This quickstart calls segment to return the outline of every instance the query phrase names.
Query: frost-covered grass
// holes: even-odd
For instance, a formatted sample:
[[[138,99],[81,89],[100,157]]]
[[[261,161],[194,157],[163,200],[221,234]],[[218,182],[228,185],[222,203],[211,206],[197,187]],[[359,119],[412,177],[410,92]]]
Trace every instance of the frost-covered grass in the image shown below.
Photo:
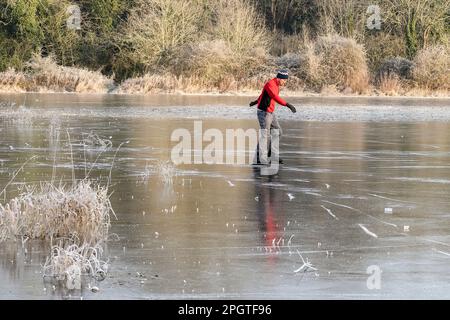
[[[115,91],[115,93],[134,94],[149,94],[163,92],[173,92],[177,89],[182,89],[180,82],[174,75],[170,74],[159,75],[153,74],[147,74],[140,77],[132,78],[125,80]]]
[[[18,71],[10,68],[3,72],[0,72],[0,91],[7,92],[24,92],[28,91],[43,92],[66,92],[89,93],[107,93],[114,85],[114,81],[97,71],[93,71],[81,68],[62,66],[57,64],[54,57],[42,57],[39,55],[34,55],[32,59],[27,63],[27,70],[23,71]]]
[[[5,204],[0,204],[0,240],[14,239],[18,237],[26,237],[32,239],[44,239],[48,240],[61,237],[68,238],[76,238],[79,242],[94,245],[106,239],[110,223],[110,216],[113,212],[106,188],[92,183],[88,180],[81,180],[70,186],[57,186],[49,182],[41,183],[39,187],[28,186],[25,191]]]
[[[431,47],[420,50],[414,60],[413,77],[419,87],[432,90],[450,90],[450,59],[449,46],[433,46]]]
[[[0,92],[26,92],[29,81],[28,76],[23,72],[17,71],[12,68],[8,68],[8,69],[0,73]]]
[[[52,246],[51,252],[44,265],[44,276],[63,281],[68,289],[80,289],[82,275],[91,276],[98,280],[103,280],[108,270],[108,264],[102,260],[103,244],[107,240],[111,217],[114,213],[109,198],[107,188],[95,184],[88,180],[81,180],[70,186],[56,186],[49,182],[41,183],[39,187],[27,187],[23,193],[4,204],[0,204],[0,241],[23,239],[42,239],[52,242],[55,238],[57,244]]]
[[[68,289],[81,289],[82,276],[91,276],[100,281],[104,279],[108,271],[108,263],[102,260],[103,249],[100,245],[92,246],[85,244],[80,246],[76,244],[63,245],[65,244],[61,241],[59,244],[52,246],[50,255],[47,259],[44,265],[44,277],[61,281],[63,281]]]
[[[108,238],[111,216],[115,216],[108,194],[110,181],[105,185],[89,180],[87,175],[84,179],[76,179],[72,172],[72,183],[67,184],[55,183],[55,170],[53,170],[51,181],[44,181],[37,184],[28,184],[20,187],[19,194],[11,199],[0,204],[0,242],[5,241],[30,240],[35,239],[47,241],[52,245],[51,252],[44,265],[44,276],[63,281],[68,289],[80,289],[82,275],[91,276],[98,280],[104,280],[109,266],[102,259],[104,245]],[[0,195],[6,194],[6,189],[10,186],[17,175],[35,156],[16,170]],[[58,131],[59,125],[55,123],[55,128],[50,127],[50,131],[54,130]],[[59,135],[55,141],[59,144]]]
[[[23,71],[8,69],[0,73],[0,92],[58,92],[135,94],[184,93],[188,94],[203,93],[241,93],[253,91],[259,92],[264,84],[274,76],[279,68],[288,68],[292,73],[285,89],[292,93],[308,92],[324,95],[337,95],[351,93],[369,95],[378,95],[379,91],[370,84],[376,85],[383,94],[408,95],[414,89],[414,95],[428,96],[433,95],[448,96],[449,84],[448,68],[449,60],[446,46],[436,46],[420,50],[415,58],[412,75],[414,83],[401,83],[402,90],[398,91],[400,85],[390,78],[381,83],[377,74],[370,74],[364,46],[353,39],[341,37],[334,34],[329,34],[305,43],[297,53],[290,53],[276,58],[256,49],[245,58],[232,51],[225,40],[200,41],[194,46],[186,48],[179,63],[182,67],[163,69],[162,73],[149,70],[145,73],[141,73],[117,83],[97,71],[58,65],[52,57],[43,58],[36,55],[28,64],[28,68]],[[323,89],[335,87],[333,91]],[[371,77],[378,80],[370,82]]]
[[[306,79],[307,83],[318,88],[322,88],[325,86],[335,86],[339,88],[339,91],[350,89],[354,92],[362,93],[366,91],[369,81],[369,74],[366,59],[366,54],[363,46],[357,43],[354,39],[341,37],[335,34],[327,34],[329,35],[319,37],[315,42],[308,43],[302,51],[300,58],[299,77]]]

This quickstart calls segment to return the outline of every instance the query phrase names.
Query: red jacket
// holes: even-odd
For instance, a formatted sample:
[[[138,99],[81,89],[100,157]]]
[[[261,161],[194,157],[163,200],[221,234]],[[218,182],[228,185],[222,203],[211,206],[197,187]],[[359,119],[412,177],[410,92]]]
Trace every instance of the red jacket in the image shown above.
[[[281,105],[286,106],[287,102],[279,97],[279,79],[275,78],[269,81],[265,84],[261,94],[258,99],[258,108],[267,112],[272,113],[275,108],[275,102]]]

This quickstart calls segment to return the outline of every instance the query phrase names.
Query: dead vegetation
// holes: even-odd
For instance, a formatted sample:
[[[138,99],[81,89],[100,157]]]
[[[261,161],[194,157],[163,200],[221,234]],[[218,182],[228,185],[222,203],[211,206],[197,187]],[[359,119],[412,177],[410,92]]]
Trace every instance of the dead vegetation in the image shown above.
[[[104,280],[108,271],[108,263],[102,260],[103,250],[101,246],[97,245],[93,247],[84,244],[80,246],[76,244],[65,245],[64,243],[60,242],[59,244],[52,246],[50,255],[47,259],[44,265],[44,277],[54,280],[61,281],[69,289],[81,289],[82,279],[83,276],[92,276],[98,281]]]
[[[106,188],[94,185],[90,180],[82,180],[71,186],[56,186],[50,183],[41,183],[39,187],[28,186],[25,191],[5,204],[0,204],[0,240],[13,240],[17,237],[26,237],[32,239],[40,239],[49,240],[57,238],[75,238],[82,243],[95,244],[104,240],[107,236],[110,223],[110,214],[113,213]]]
[[[363,93],[367,90],[369,82],[369,76],[365,53],[363,46],[358,44],[355,40],[335,35],[329,35],[318,38],[315,42],[309,42],[301,54],[300,61],[299,77],[305,79],[311,85],[319,90],[325,86],[336,86],[340,92],[349,88],[353,92]]]
[[[400,78],[395,74],[384,74],[380,77],[379,82],[379,88],[382,93],[389,96],[394,96],[401,95],[403,92],[402,82]]]
[[[450,90],[450,54],[448,46],[433,46],[420,50],[414,60],[413,78],[419,88],[423,88],[431,90]]]
[[[55,169],[53,172],[51,181],[45,181],[38,184],[27,184],[21,187],[19,194],[8,201],[0,204],[0,241],[35,240],[42,240],[51,244],[51,252],[44,265],[44,276],[53,280],[61,281],[69,289],[81,289],[81,276],[88,276],[93,277],[97,280],[104,280],[109,266],[102,259],[105,244],[107,240],[112,216],[116,217],[110,201],[108,190],[110,179],[105,187],[88,179],[88,175],[83,179],[76,179],[72,168],[72,184],[55,183]],[[34,157],[26,162],[13,174],[11,179],[0,194],[3,195],[17,175]],[[73,159],[72,146],[70,144],[71,159]],[[59,143],[59,136],[55,143]]]
[[[112,89],[114,85],[114,81],[98,72],[79,68],[63,66],[57,64],[53,56],[42,57],[36,53],[27,64],[25,71],[17,71],[11,68],[3,72],[0,72],[0,91],[25,92],[65,92],[88,93],[105,93]]]

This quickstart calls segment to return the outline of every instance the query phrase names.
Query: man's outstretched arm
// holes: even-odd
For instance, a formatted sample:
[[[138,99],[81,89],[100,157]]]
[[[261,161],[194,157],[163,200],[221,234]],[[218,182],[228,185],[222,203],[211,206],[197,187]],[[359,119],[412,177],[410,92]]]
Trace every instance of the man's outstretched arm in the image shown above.
[[[296,108],[291,104],[282,99],[279,95],[274,92],[273,88],[271,88],[270,86],[266,89],[270,97],[275,100],[279,104],[287,107],[294,113],[296,112]]]

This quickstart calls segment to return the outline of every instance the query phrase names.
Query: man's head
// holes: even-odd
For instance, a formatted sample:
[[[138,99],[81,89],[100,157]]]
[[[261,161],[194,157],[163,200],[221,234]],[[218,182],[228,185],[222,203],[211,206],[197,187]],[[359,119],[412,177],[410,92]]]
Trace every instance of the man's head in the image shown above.
[[[280,86],[284,86],[285,85],[287,81],[289,76],[288,74],[288,70],[284,69],[280,70],[279,70],[277,74],[277,79],[279,79],[279,82]]]

